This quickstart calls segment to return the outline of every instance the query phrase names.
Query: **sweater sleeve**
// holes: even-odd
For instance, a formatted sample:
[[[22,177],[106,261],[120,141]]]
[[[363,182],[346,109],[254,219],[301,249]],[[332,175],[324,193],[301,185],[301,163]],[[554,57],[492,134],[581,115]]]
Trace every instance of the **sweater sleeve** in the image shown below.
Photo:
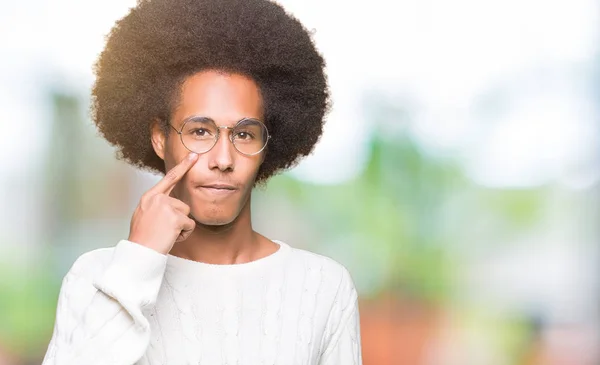
[[[167,256],[141,245],[123,239],[115,247],[108,265],[96,275],[89,274],[99,263],[93,252],[80,256],[63,279],[59,295],[53,334],[43,361],[42,365],[110,364],[119,365],[133,365],[143,356],[150,340],[150,325],[148,319],[144,316],[143,309],[155,304],[165,271]]]
[[[330,315],[330,320],[328,326],[332,334],[329,337],[318,365],[336,365],[340,364],[349,365],[362,365],[362,357],[358,298],[357,293],[352,280],[348,271],[344,269],[342,281],[337,295],[336,306],[331,310],[335,312]]]

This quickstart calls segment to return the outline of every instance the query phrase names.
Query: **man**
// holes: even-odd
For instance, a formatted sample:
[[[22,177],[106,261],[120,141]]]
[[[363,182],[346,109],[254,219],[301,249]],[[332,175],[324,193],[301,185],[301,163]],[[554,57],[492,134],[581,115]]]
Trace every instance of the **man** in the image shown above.
[[[329,100],[323,61],[303,26],[276,4],[265,0],[142,0],[112,30],[96,66],[96,82],[93,89],[93,118],[103,136],[119,150],[119,157],[138,167],[165,173],[164,178],[142,196],[132,218],[129,236],[113,247],[94,250],[79,257],[64,278],[60,291],[54,331],[43,365],[87,364],[289,364],[354,365],[362,363],[357,295],[351,276],[343,266],[331,259],[265,237],[252,229],[250,205],[252,188],[311,152],[320,135]]]

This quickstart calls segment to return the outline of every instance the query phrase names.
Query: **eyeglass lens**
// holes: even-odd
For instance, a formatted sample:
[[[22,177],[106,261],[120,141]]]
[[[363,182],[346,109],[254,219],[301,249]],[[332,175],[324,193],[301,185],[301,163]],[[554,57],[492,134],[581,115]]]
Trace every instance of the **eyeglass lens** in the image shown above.
[[[183,144],[190,150],[197,153],[204,153],[210,150],[216,144],[220,130],[212,120],[205,118],[195,118],[186,121],[181,131],[181,136]],[[229,131],[231,140],[238,151],[244,154],[250,155],[258,153],[265,147],[268,137],[268,132],[264,124],[257,120],[248,118],[241,121],[231,130]]]

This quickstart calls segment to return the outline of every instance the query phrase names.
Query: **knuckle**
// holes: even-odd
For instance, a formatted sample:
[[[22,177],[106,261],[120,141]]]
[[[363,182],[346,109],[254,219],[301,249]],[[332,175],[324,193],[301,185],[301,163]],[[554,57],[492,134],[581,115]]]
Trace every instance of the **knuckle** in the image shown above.
[[[175,212],[171,211],[171,214],[169,214],[167,219],[171,227],[172,226],[177,227],[180,225],[178,216],[177,215]]]
[[[142,198],[138,207],[140,211],[146,211],[152,204],[152,199],[149,197],[145,197],[147,198]]]
[[[146,204],[149,200],[151,196],[150,196],[148,192],[147,192],[143,194],[140,199],[140,203],[142,204]]]
[[[175,219],[179,218],[178,217],[178,210],[173,207],[167,204],[166,204],[162,207],[167,211],[168,211],[171,216]]]
[[[154,197],[150,196],[149,197],[142,199],[141,203],[140,205],[142,209],[146,210],[150,208],[154,203]]]

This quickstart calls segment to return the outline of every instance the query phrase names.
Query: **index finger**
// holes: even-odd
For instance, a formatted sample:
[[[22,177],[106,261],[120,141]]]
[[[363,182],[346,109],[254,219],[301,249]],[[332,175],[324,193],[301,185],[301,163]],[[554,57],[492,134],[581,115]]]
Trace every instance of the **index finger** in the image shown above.
[[[152,188],[147,192],[151,195],[163,193],[168,195],[174,187],[178,181],[182,178],[193,165],[199,155],[195,153],[190,153],[179,163],[167,172],[163,178]]]

